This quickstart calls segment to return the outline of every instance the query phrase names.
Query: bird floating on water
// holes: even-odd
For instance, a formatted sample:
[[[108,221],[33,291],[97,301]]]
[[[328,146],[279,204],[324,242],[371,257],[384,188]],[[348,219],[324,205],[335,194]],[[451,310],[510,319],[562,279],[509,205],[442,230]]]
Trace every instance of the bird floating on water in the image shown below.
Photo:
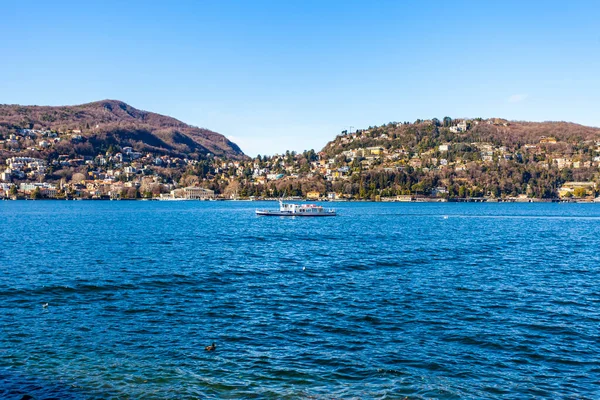
[[[304,272],[306,269],[305,265],[302,269]]]
[[[206,346],[205,349],[207,351],[212,351],[216,350],[216,345],[213,341],[212,345]]]
[[[49,303],[48,305],[48,303],[45,303],[41,306],[45,309],[48,308]]]

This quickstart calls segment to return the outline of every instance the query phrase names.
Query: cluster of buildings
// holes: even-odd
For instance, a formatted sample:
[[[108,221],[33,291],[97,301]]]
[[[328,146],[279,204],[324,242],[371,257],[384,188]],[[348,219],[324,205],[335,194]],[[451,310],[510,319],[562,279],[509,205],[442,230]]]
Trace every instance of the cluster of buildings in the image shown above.
[[[127,181],[116,181],[110,178],[84,179],[67,183],[64,179],[57,183],[42,182],[0,183],[0,198],[34,198],[35,192],[39,198],[56,199],[60,198],[73,199],[77,198],[90,199],[121,199],[154,198],[162,200],[210,200],[215,199],[215,191],[197,186],[190,186],[178,188],[175,183],[164,183],[158,176],[145,176]]]
[[[114,198],[156,198],[164,200],[188,199],[207,200],[235,195],[223,193],[223,188],[232,182],[261,187],[277,181],[316,178],[329,182],[349,181],[367,171],[437,171],[458,173],[468,170],[473,164],[496,165],[513,160],[521,163],[524,157],[534,155],[541,168],[600,169],[600,141],[593,144],[585,159],[579,154],[566,154],[558,150],[560,141],[553,137],[540,136],[538,143],[511,148],[487,142],[455,143],[434,143],[424,148],[399,144],[395,133],[376,128],[370,128],[352,133],[343,132],[320,153],[312,151],[299,154],[294,152],[262,158],[230,160],[213,157],[203,161],[137,151],[132,147],[117,148],[95,156],[76,156],[65,154],[46,160],[39,158],[22,156],[22,151],[12,147],[16,142],[19,146],[33,141],[37,142],[37,150],[54,146],[62,140],[74,142],[85,141],[80,132],[58,133],[53,131],[24,129],[8,136],[0,145],[17,155],[5,159],[5,165],[0,174],[0,197],[14,197],[15,190],[19,196],[31,196],[34,192],[48,198],[77,197],[96,199]],[[596,185],[572,181],[557,190],[561,197],[577,196],[596,192]],[[478,120],[455,120],[446,126],[450,132],[468,132],[474,124],[507,125],[505,120],[491,119],[486,121]],[[182,179],[182,171],[195,171],[201,161],[207,170],[192,185]],[[329,192],[306,191],[305,196],[312,199],[324,198],[335,199],[341,195]],[[437,186],[430,191],[433,197],[446,195],[449,191],[443,186]],[[427,120],[418,122],[426,125],[439,124],[440,121]]]
[[[13,150],[25,150],[34,151],[45,150],[66,139],[69,139],[75,142],[82,140],[81,131],[73,131],[77,133],[62,134],[56,131],[33,129],[20,129],[13,133],[9,134],[7,138],[0,140],[0,149]]]
[[[67,133],[47,130],[21,129],[6,136],[0,142],[0,148],[4,155],[13,155],[4,159],[4,165],[0,166],[0,198],[13,197],[27,197],[40,193],[45,198],[89,198],[93,199],[151,197],[157,197],[162,193],[174,190],[178,186],[175,182],[166,180],[155,171],[160,168],[183,170],[196,165],[199,161],[167,155],[144,154],[128,146],[94,156],[75,155],[71,152],[46,159],[26,156],[22,154],[50,154],[52,150],[57,151],[65,149],[56,144],[66,140],[75,144],[86,141],[79,130],[72,130]]]
[[[9,182],[14,179],[18,179],[22,180],[26,179],[35,181],[44,179],[47,169],[47,164],[45,160],[37,158],[17,156],[6,159],[6,167],[0,174],[0,181]]]

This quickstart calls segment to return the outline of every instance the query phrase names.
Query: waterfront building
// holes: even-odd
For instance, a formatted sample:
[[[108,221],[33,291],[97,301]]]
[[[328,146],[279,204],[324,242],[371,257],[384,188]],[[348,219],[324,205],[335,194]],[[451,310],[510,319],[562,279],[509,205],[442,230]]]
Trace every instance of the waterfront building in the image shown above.
[[[213,190],[208,189],[195,186],[189,186],[183,188],[175,189],[170,192],[170,196],[168,198],[176,199],[197,200],[205,200],[214,199],[215,195]],[[166,197],[165,195],[160,197]]]

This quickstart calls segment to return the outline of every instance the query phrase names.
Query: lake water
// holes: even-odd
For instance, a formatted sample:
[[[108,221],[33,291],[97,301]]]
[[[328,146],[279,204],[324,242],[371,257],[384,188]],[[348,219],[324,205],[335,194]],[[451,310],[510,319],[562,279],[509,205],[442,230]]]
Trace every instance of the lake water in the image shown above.
[[[276,203],[240,202],[168,202],[0,201],[0,399],[20,399],[25,394],[41,399],[333,398],[483,399],[567,398],[600,399],[600,204],[426,204],[335,203],[339,217],[319,219],[255,217],[254,208],[276,207]],[[212,353],[203,349],[214,341],[218,349]]]

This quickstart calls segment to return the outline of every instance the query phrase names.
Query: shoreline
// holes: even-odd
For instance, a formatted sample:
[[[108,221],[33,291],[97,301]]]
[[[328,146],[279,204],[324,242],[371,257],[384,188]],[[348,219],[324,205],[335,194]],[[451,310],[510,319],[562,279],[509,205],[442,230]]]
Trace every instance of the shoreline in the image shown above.
[[[288,198],[284,201],[302,202],[307,203],[313,202],[328,203],[358,203],[362,202],[369,203],[561,203],[584,204],[600,204],[600,200],[590,199],[569,200],[561,199],[540,199],[534,198],[518,199],[510,198],[504,199],[482,198],[461,198],[449,199],[427,198],[417,198],[409,200],[401,199],[390,199],[384,198],[379,200],[365,199],[345,199],[339,200],[317,199],[306,199]],[[245,199],[227,199],[223,198],[211,199],[172,199],[166,200],[157,198],[121,199],[99,198],[43,198],[39,199],[21,198],[2,198],[1,201],[125,201],[180,202],[249,202],[272,201],[279,201],[279,198]]]

